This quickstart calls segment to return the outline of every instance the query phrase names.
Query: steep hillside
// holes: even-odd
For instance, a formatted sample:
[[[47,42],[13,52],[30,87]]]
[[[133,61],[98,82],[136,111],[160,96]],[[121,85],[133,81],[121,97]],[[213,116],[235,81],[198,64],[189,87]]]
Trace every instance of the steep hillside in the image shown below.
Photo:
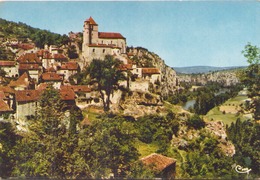
[[[39,47],[43,48],[44,44],[53,45],[60,45],[67,44],[68,42],[68,36],[66,35],[62,35],[45,30],[42,30],[38,28],[34,28],[21,22],[17,23],[10,21],[5,20],[0,18],[0,38],[13,39],[17,39],[18,41],[27,42],[29,39],[33,41],[37,47]]]
[[[147,50],[147,49],[141,47],[137,47],[135,48],[131,47],[127,49],[128,53],[133,61],[140,67],[155,67],[159,69],[160,70],[162,79],[160,84],[161,95],[164,97],[174,93],[175,89],[176,91],[177,79],[176,72],[170,67],[166,65],[163,59],[162,59],[156,54]]]

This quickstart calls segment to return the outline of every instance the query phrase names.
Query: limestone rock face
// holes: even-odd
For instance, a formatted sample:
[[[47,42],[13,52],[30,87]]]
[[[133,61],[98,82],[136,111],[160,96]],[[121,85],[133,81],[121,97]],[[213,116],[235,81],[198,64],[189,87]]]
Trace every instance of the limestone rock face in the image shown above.
[[[232,157],[235,153],[235,147],[231,142],[227,140],[227,136],[223,122],[217,121],[219,122],[207,122],[205,128],[201,130],[190,129],[186,126],[184,121],[183,121],[180,126],[177,135],[173,135],[172,137],[172,141],[171,142],[172,146],[176,147],[180,149],[186,149],[192,141],[192,140],[197,138],[201,136],[201,134],[204,131],[209,133],[216,137],[218,140],[218,146],[226,156],[230,156]]]
[[[127,93],[123,93],[119,103],[112,104],[111,109],[114,112],[120,112],[124,115],[127,116],[131,116],[135,118],[150,114],[154,114],[165,115],[167,112],[166,108],[164,107],[159,95],[149,94],[151,93],[138,91],[134,91]]]
[[[225,128],[224,123],[220,121],[214,122],[215,121],[211,122],[207,122],[206,129],[207,129],[216,136],[218,137],[219,141],[220,142],[219,147],[221,147],[222,151],[228,156],[233,156],[235,153],[235,146],[229,141],[227,141],[227,136]]]
[[[187,82],[195,84],[199,84],[204,85],[208,83],[209,82],[216,82],[220,83],[225,86],[235,85],[235,84],[239,83],[239,80],[236,74],[236,71],[234,70],[229,70],[231,71],[226,71],[212,72],[204,74],[179,74],[178,77],[179,82]]]
[[[132,57],[131,59],[133,59],[137,65],[137,66],[142,67],[154,67],[159,69],[161,73],[160,91],[161,95],[164,97],[174,93],[175,89],[176,91],[177,81],[177,77],[176,73],[172,68],[165,64],[164,60],[162,59],[156,54],[147,50],[147,49],[138,47],[140,48],[130,48],[127,50],[131,53]]]

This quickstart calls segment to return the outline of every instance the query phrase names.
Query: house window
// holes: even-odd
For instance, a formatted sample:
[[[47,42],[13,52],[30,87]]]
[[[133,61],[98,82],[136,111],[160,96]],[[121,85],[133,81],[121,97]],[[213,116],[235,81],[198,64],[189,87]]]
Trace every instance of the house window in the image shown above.
[[[103,53],[105,53],[105,49],[103,49]]]
[[[93,49],[93,54],[95,51],[95,49]]]
[[[111,43],[112,45],[112,40]]]
[[[66,73],[66,71],[63,72]]]

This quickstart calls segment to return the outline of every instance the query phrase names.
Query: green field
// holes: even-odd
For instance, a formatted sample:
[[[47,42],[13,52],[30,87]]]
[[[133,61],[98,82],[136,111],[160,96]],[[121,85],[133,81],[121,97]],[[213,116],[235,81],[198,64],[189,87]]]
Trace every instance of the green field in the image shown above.
[[[220,107],[222,106],[218,106],[210,110],[205,117],[205,120],[208,121],[221,121],[225,124],[229,125],[233,122],[234,122],[239,118],[242,120],[246,120],[246,118],[242,116],[244,115],[238,114],[236,112],[232,113],[224,113],[220,111]],[[233,107],[239,107],[239,105],[245,101],[248,97],[246,96],[237,96],[228,100],[224,103],[222,105],[228,107],[228,106]]]

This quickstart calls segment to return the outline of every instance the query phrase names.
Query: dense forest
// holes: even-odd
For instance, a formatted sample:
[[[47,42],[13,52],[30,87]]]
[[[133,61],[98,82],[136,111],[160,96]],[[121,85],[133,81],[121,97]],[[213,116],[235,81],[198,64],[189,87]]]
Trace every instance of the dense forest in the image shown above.
[[[43,30],[36,28],[34,28],[21,22],[17,23],[5,20],[0,18],[0,36],[1,36],[5,38],[16,38],[21,41],[23,42],[27,42],[28,38],[34,42],[37,47],[43,48],[45,44],[52,45],[57,45],[59,46],[64,44],[68,44],[69,39],[67,35],[62,35],[54,33],[51,32],[47,30]]]

